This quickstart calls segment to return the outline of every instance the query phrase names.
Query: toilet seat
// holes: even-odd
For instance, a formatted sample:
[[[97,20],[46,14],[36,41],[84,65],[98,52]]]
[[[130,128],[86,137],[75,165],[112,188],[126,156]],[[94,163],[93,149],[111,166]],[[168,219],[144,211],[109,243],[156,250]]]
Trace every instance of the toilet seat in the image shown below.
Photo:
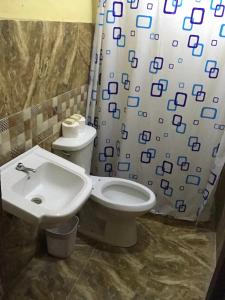
[[[92,191],[91,196],[95,201],[109,208],[122,211],[133,212],[144,212],[150,210],[154,206],[156,201],[154,193],[146,187],[133,181],[120,178],[105,177],[91,176],[93,187]]]

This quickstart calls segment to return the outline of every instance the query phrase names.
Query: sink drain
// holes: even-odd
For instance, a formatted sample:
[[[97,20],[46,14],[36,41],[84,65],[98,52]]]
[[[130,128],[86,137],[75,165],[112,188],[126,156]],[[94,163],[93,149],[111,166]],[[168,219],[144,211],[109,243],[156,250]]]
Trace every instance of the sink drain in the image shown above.
[[[30,200],[32,201],[30,202],[34,202],[36,204],[41,204],[42,203],[42,199],[36,197]]]

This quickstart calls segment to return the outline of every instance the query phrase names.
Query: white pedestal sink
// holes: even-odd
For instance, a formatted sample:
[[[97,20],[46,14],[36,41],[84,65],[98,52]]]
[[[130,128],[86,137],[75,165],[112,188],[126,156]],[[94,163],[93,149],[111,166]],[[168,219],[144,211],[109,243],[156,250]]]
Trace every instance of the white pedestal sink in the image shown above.
[[[76,165],[37,146],[7,163],[0,168],[1,174],[2,196],[2,205],[4,210],[28,222],[37,223],[43,227],[50,227],[66,221],[74,215],[78,211],[88,198],[91,192],[92,186],[92,181],[85,173],[84,169]],[[16,170],[17,163],[21,163],[26,167],[34,169],[35,173],[29,171],[29,176],[24,172]]]

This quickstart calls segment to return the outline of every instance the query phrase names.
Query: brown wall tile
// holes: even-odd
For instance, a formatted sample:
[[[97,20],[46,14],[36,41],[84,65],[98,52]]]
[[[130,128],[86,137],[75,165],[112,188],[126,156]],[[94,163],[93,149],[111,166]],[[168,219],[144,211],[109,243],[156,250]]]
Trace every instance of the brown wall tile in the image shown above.
[[[81,113],[85,116],[85,112],[87,97],[87,85],[80,86],[81,87],[50,99],[26,109],[20,112],[13,114],[6,118],[0,119],[0,145],[1,143],[0,151],[0,165],[19,155],[33,146],[38,144],[47,143],[47,139],[52,140],[52,136],[59,135],[61,134],[61,122],[67,117],[75,113]]]
[[[2,20],[0,22],[0,90],[0,118],[22,110],[27,107],[40,103],[45,99],[49,99],[53,97],[64,93],[77,87],[87,84],[88,80],[91,52],[93,33],[93,24],[32,21],[24,21]]]

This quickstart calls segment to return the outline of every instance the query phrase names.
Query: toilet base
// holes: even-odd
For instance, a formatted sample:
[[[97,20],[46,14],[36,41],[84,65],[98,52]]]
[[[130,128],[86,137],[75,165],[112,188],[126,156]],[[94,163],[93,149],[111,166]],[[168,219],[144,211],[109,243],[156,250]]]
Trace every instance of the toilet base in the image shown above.
[[[137,240],[136,214],[113,210],[103,206],[97,203],[93,200],[89,199],[83,207],[79,213],[80,223],[79,232],[87,236],[100,241],[110,244],[114,246],[125,247],[130,247],[136,244]]]

